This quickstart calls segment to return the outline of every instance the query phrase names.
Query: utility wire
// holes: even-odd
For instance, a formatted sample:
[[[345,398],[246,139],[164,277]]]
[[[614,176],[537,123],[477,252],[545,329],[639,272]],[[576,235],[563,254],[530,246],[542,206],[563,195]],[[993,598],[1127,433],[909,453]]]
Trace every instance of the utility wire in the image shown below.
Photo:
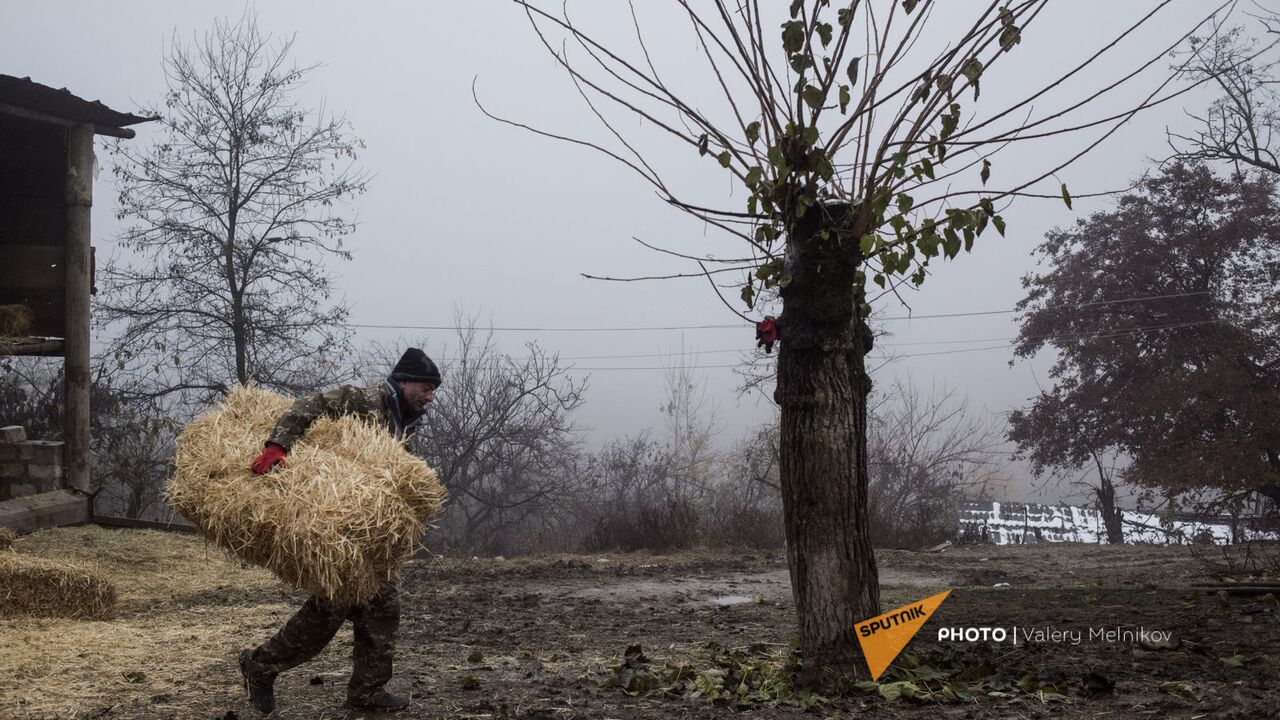
[[[725,324],[654,326],[604,327],[490,327],[481,329],[491,331],[534,332],[605,332],[739,329],[753,327],[748,323]],[[1208,294],[1208,291],[1191,292],[1117,299],[1046,307],[1038,310],[1044,311],[1179,298]],[[895,316],[878,318],[872,317],[872,321],[897,321],[967,317],[1018,313],[1018,308],[1010,309],[938,314]],[[348,327],[367,329],[439,330],[455,330],[457,325],[411,325],[348,323]]]
[[[1056,338],[1056,340],[1092,340],[1096,338],[1124,337],[1138,334],[1184,328],[1216,322],[1216,320],[1194,320],[1194,322],[1151,325],[1147,327],[1106,329],[1102,331],[1083,333],[1068,333],[1057,336],[1037,336],[1037,338]],[[985,347],[964,347],[957,350],[941,350],[930,352],[913,352],[907,355],[868,355],[869,359],[890,361],[905,360],[909,357],[926,357],[936,355],[958,355],[962,352],[982,352],[992,350],[1009,350],[1012,346],[1007,342],[1000,345],[993,345]],[[563,368],[568,372],[611,372],[611,370],[666,370],[681,369],[666,365],[640,366],[625,365],[606,368]],[[727,368],[740,368],[741,364],[728,365],[693,365],[685,366],[685,370],[713,370]],[[615,359],[630,359],[630,357],[654,357],[650,355],[596,355],[589,358],[594,360]],[[559,357],[559,360],[573,360],[575,357]],[[441,360],[442,365],[449,365],[450,360]],[[695,351],[679,355],[696,355]],[[738,351],[713,351],[716,352],[742,352]],[[673,355],[658,355],[662,357],[670,357]],[[521,360],[519,356],[511,360]],[[581,360],[587,357],[576,357]]]
[[[1203,320],[1130,328],[1106,329],[1095,331],[1027,336],[1026,340],[1062,340],[1118,337],[1170,329],[1176,329],[1212,323],[1216,320]],[[1001,338],[984,338],[964,340],[925,341],[893,344],[876,347],[887,348],[911,345],[949,344],[984,342],[1005,342],[1005,344],[976,348],[969,348],[898,355],[867,356],[876,360],[892,360],[908,358],[984,351],[1012,347],[1011,342],[1022,338],[1016,336]],[[684,357],[708,354],[737,353],[746,352],[745,348],[648,354],[576,356],[563,356],[556,359],[563,361],[614,359],[635,359]],[[634,369],[638,370],[669,369],[669,367],[653,367],[572,368],[576,370],[621,370]],[[736,367],[740,365],[693,365],[688,369],[707,369]],[[513,357],[512,360],[524,360],[528,357]],[[440,361],[447,364],[453,360],[445,358]]]
[[[966,344],[986,342],[1013,342],[1021,339],[1032,340],[1074,339],[1096,337],[1105,337],[1114,332],[1124,333],[1143,332],[1164,329],[1173,329],[1217,322],[1212,320],[1182,322],[1155,326],[1143,326],[1136,328],[1121,328],[1075,333],[1059,333],[1028,336],[1024,338],[1020,336],[900,342],[881,344],[877,343],[877,347],[890,348],[927,345]],[[568,361],[610,359],[635,359],[681,357],[745,352],[747,348],[737,348],[659,353],[620,355],[604,355],[560,357],[559,359]]]

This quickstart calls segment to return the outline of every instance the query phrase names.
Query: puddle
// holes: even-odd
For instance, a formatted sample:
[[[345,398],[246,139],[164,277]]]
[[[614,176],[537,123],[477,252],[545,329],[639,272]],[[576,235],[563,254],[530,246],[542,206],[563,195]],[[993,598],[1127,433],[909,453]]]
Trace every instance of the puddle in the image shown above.
[[[725,595],[708,599],[707,602],[714,605],[721,606],[727,606],[752,603],[754,598],[738,595]]]

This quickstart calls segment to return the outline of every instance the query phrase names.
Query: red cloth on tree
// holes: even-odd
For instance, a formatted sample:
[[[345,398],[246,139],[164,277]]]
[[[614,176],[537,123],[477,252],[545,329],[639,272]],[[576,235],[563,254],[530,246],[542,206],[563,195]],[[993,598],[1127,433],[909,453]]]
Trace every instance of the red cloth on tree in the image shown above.
[[[757,323],[756,330],[757,347],[764,347],[766,353],[771,353],[774,344],[779,341],[779,334],[775,316],[766,316],[763,320]]]

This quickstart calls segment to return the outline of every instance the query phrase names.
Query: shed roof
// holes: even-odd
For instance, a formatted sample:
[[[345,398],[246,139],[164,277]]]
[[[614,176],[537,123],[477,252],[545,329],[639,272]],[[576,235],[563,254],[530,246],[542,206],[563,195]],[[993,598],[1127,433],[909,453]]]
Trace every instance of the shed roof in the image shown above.
[[[21,78],[0,73],[0,113],[22,116],[37,120],[62,124],[93,124],[96,133],[129,138],[134,137],[134,132],[124,127],[157,119],[157,117],[143,117],[114,110],[97,101],[86,100],[75,95],[65,88],[55,88],[32,81],[29,77]]]

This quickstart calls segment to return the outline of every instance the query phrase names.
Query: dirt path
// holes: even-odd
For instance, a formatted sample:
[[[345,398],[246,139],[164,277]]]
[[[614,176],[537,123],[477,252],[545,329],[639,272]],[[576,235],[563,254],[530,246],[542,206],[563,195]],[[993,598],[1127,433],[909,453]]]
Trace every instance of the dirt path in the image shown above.
[[[760,695],[784,672],[795,622],[785,562],[778,553],[570,556],[523,559],[417,560],[407,566],[401,580],[403,613],[394,690],[412,696],[411,718],[800,718],[829,717],[913,718],[1278,717],[1280,621],[1274,599],[1218,597],[1189,587],[1205,577],[1205,565],[1186,548],[1057,545],[958,549],[936,554],[890,551],[878,553],[886,610],[950,587],[954,592],[885,677],[881,687],[925,698],[888,700],[873,686],[828,699],[781,692],[778,704]],[[86,531],[27,541],[24,551],[80,558],[110,571],[123,590],[121,614],[108,622],[0,620],[0,716],[8,720],[186,718],[248,720],[259,716],[246,704],[233,659],[237,650],[269,637],[302,599],[259,571],[247,570],[208,552],[197,540],[117,533],[105,540]],[[343,708],[352,634],[345,628],[322,655],[279,679],[277,720],[361,717]],[[980,626],[1082,633],[1085,639],[962,643],[938,642],[936,628]],[[1173,634],[1166,646],[1148,645],[1122,635],[1142,628]],[[634,695],[609,685],[612,678],[640,682]],[[1117,632],[1116,637],[1087,638],[1092,630]],[[639,645],[643,653],[626,660],[628,648]]]

